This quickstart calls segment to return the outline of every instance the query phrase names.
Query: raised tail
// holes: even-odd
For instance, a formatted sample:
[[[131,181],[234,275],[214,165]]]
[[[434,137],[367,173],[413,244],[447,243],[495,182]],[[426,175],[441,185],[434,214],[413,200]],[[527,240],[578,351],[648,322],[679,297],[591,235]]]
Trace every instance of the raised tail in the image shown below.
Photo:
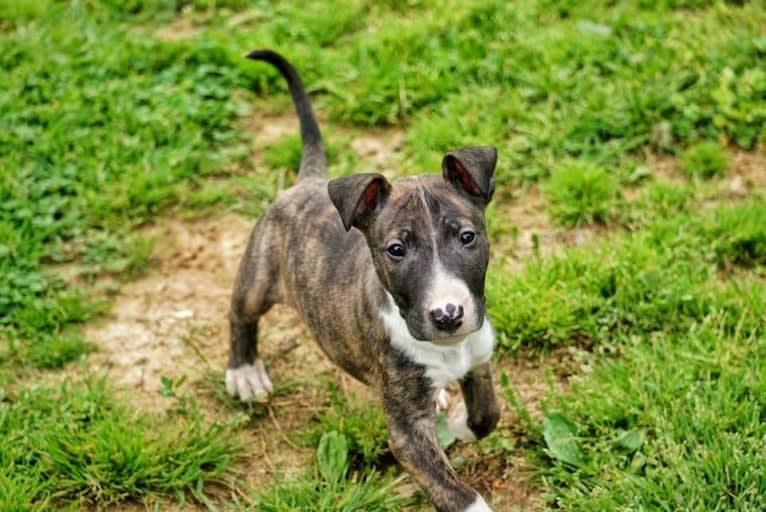
[[[302,143],[302,153],[298,180],[310,177],[327,178],[327,165],[322,137],[309,97],[295,68],[281,55],[271,50],[256,50],[248,53],[247,58],[266,61],[276,67],[288,82],[288,86],[299,118]]]

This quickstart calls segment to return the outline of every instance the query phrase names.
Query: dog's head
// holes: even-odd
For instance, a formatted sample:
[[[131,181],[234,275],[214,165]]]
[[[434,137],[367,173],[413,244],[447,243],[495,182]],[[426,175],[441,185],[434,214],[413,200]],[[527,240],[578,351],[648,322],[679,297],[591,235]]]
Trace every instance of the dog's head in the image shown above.
[[[475,147],[450,152],[443,159],[441,177],[435,175],[407,178],[391,183],[380,174],[359,174],[332,180],[328,186],[329,196],[340,214],[345,229],[358,228],[365,236],[377,275],[398,309],[410,333],[415,339],[443,344],[449,344],[482,327],[485,313],[484,285],[489,253],[484,213],[494,191],[493,175],[497,157],[496,149],[492,147]]]

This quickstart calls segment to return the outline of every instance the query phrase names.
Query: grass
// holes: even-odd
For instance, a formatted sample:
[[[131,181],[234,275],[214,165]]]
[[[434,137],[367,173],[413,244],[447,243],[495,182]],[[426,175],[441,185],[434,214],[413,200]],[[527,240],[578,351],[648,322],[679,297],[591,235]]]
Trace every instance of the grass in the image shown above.
[[[614,215],[617,204],[619,192],[615,181],[604,169],[595,167],[587,167],[575,165],[556,172],[547,183],[544,189],[550,213],[555,222],[563,226],[574,227],[592,223],[605,223]]]
[[[730,331],[731,312],[715,311],[682,334],[661,334],[643,342],[626,343],[620,359],[599,365],[592,376],[574,382],[571,391],[576,400],[561,400],[560,406],[576,423],[575,437],[581,456],[573,465],[557,459],[547,473],[546,484],[557,489],[556,505],[571,510],[618,510],[637,506],[650,509],[721,510],[758,510],[765,506],[762,473],[757,469],[765,463],[762,442],[766,434],[763,421],[765,381],[758,369],[766,360],[762,338],[763,332]],[[748,304],[756,309],[742,308],[736,313],[735,322],[751,323],[747,316],[764,314],[762,289],[748,291],[756,296]]]
[[[74,293],[45,264],[80,260],[98,265],[130,250],[125,243],[125,232],[149,220],[158,211],[176,202],[182,189],[237,162],[247,154],[236,122],[245,111],[245,104],[231,95],[232,89],[249,83],[221,48],[213,45],[164,44],[154,39],[132,37],[128,26],[107,23],[95,6],[75,3],[51,5],[46,13],[0,38],[3,67],[6,71],[6,86],[0,94],[0,112],[2,119],[0,209],[0,324],[30,340],[43,331],[54,338],[95,312],[93,303]]]
[[[544,469],[543,483],[554,492],[550,505],[571,510],[673,509],[704,510],[758,510],[764,506],[762,474],[756,469],[763,463],[763,379],[757,370],[766,362],[766,305],[762,283],[737,278],[721,282],[721,278],[736,265],[749,268],[764,262],[764,203],[760,200],[713,210],[703,217],[683,214],[648,225],[639,233],[531,263],[518,277],[500,281],[490,288],[495,322],[503,348],[523,346],[546,349],[563,344],[596,345],[596,353],[608,354],[591,362],[593,369],[572,381],[571,389],[548,403],[543,423],[527,425],[536,441],[534,451]],[[519,411],[520,405],[513,395],[509,404]]]
[[[182,405],[160,418],[128,407],[101,381],[36,388],[37,378],[81,360],[75,372],[87,372],[87,354],[99,344],[82,336],[83,323],[108,311],[110,299],[90,285],[106,275],[119,285],[151,268],[153,245],[139,228],[168,212],[195,218],[231,210],[257,218],[297,166],[299,141],[291,134],[267,146],[250,138],[251,105],[273,104],[271,113],[290,110],[283,81],[272,69],[241,57],[258,46],[279,48],[299,67],[325,125],[333,176],[367,170],[346,135],[373,126],[398,125],[404,132],[400,174],[438,172],[442,152],[455,146],[492,143],[501,150],[491,228],[499,247],[520,235],[516,219],[504,217],[502,206],[521,188],[540,188],[549,214],[560,231],[591,224],[605,225],[587,245],[531,258],[519,272],[499,262],[490,270],[488,297],[502,355],[571,346],[592,349],[589,369],[566,392],[552,391],[539,422],[505,380],[504,394],[521,419],[549,506],[576,509],[762,509],[766,488],[756,469],[763,466],[763,380],[755,370],[763,366],[764,302],[762,282],[766,260],[766,208],[758,186],[744,201],[725,205],[720,193],[729,166],[728,149],[750,150],[766,144],[766,40],[762,32],[766,14],[760,3],[697,1],[629,2],[396,0],[289,3],[262,0],[72,1],[0,2],[0,59],[4,72],[0,100],[0,434],[9,441],[0,444],[0,508],[4,510],[98,507],[129,501],[194,500],[226,509],[239,506],[208,491],[213,485],[231,485],[243,447],[235,433],[268,416],[268,407],[237,408],[230,425],[209,423],[193,400],[177,397],[171,381],[162,392]],[[319,450],[317,464],[302,476],[252,496],[238,487],[242,507],[267,510],[395,510],[404,505],[392,490],[396,477],[377,473],[386,446],[381,411],[332,392],[329,405],[306,430],[289,436]],[[518,445],[514,432],[502,431],[480,445],[486,457],[507,457]],[[681,176],[658,176],[652,167],[653,156],[677,159]],[[64,268],[78,269],[75,278],[63,277]],[[252,165],[254,147],[264,166]]]
[[[642,184],[639,196],[631,201],[624,201],[619,212],[621,222],[630,230],[635,231],[660,220],[665,220],[676,217],[680,214],[690,212],[694,204],[699,201],[698,197],[700,190],[696,188],[694,184],[682,185],[657,180]]]
[[[609,342],[616,336],[688,329],[689,322],[700,322],[721,303],[715,294],[716,268],[735,263],[748,264],[763,260],[766,250],[763,239],[766,234],[766,223],[761,222],[766,210],[763,202],[758,201],[731,207],[722,207],[702,218],[681,214],[669,219],[658,220],[637,233],[613,240],[605,240],[595,247],[571,249],[549,259],[531,261],[523,273],[515,275],[497,272],[498,277],[488,283],[488,300],[501,345],[511,349],[521,346],[549,348],[575,341],[587,344]]]
[[[310,446],[316,446],[326,432],[336,432],[344,437],[347,445],[348,459],[351,468],[360,469],[366,469],[373,468],[381,463],[386,455],[391,456],[388,447],[388,435],[386,423],[382,410],[379,406],[365,402],[354,396],[345,396],[337,386],[330,385],[330,398],[331,404],[318,415],[316,424],[311,424],[310,429],[305,432],[303,442]]]
[[[18,395],[7,396],[0,404],[0,433],[5,441],[0,452],[0,505],[3,510],[45,510],[71,502],[103,506],[124,501],[127,496],[137,500],[164,496],[178,498],[203,498],[206,484],[227,484],[227,478],[241,452],[235,436],[225,425],[207,424],[198,412],[191,409],[176,417],[157,418],[134,410],[116,400],[103,380],[90,380],[81,384],[65,383],[57,389],[43,387],[21,391]]]
[[[704,142],[693,146],[686,150],[682,155],[681,164],[683,171],[691,176],[696,176],[702,178],[707,179],[724,174],[728,164],[726,155],[722,148],[717,144],[709,142]]]
[[[270,512],[327,512],[342,511],[346,512],[381,511],[398,511],[410,501],[394,493],[394,487],[401,479],[385,479],[374,472],[369,472],[364,476],[349,476],[348,441],[344,435],[333,430],[322,435],[318,443],[316,468],[312,472],[291,481],[276,485],[255,499],[255,510]]]

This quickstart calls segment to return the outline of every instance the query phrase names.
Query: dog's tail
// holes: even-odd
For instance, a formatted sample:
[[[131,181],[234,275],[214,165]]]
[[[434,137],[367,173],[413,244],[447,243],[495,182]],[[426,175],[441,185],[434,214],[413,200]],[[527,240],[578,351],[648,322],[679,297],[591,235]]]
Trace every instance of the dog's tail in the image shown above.
[[[288,82],[288,86],[299,118],[302,143],[302,152],[298,180],[309,177],[327,178],[327,165],[322,137],[316,118],[311,105],[310,99],[296,70],[284,57],[274,51],[265,49],[250,52],[246,58],[265,61],[276,67]]]

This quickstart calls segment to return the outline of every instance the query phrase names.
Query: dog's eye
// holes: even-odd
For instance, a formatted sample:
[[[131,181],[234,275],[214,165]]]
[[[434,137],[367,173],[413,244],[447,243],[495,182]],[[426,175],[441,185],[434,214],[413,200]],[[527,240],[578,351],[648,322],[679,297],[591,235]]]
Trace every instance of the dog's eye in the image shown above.
[[[399,243],[393,243],[386,248],[387,253],[395,260],[399,260],[403,258],[406,254],[406,250],[403,244]]]
[[[465,231],[460,234],[460,239],[463,244],[467,246],[472,244],[475,240],[476,236],[475,232],[471,231]]]

